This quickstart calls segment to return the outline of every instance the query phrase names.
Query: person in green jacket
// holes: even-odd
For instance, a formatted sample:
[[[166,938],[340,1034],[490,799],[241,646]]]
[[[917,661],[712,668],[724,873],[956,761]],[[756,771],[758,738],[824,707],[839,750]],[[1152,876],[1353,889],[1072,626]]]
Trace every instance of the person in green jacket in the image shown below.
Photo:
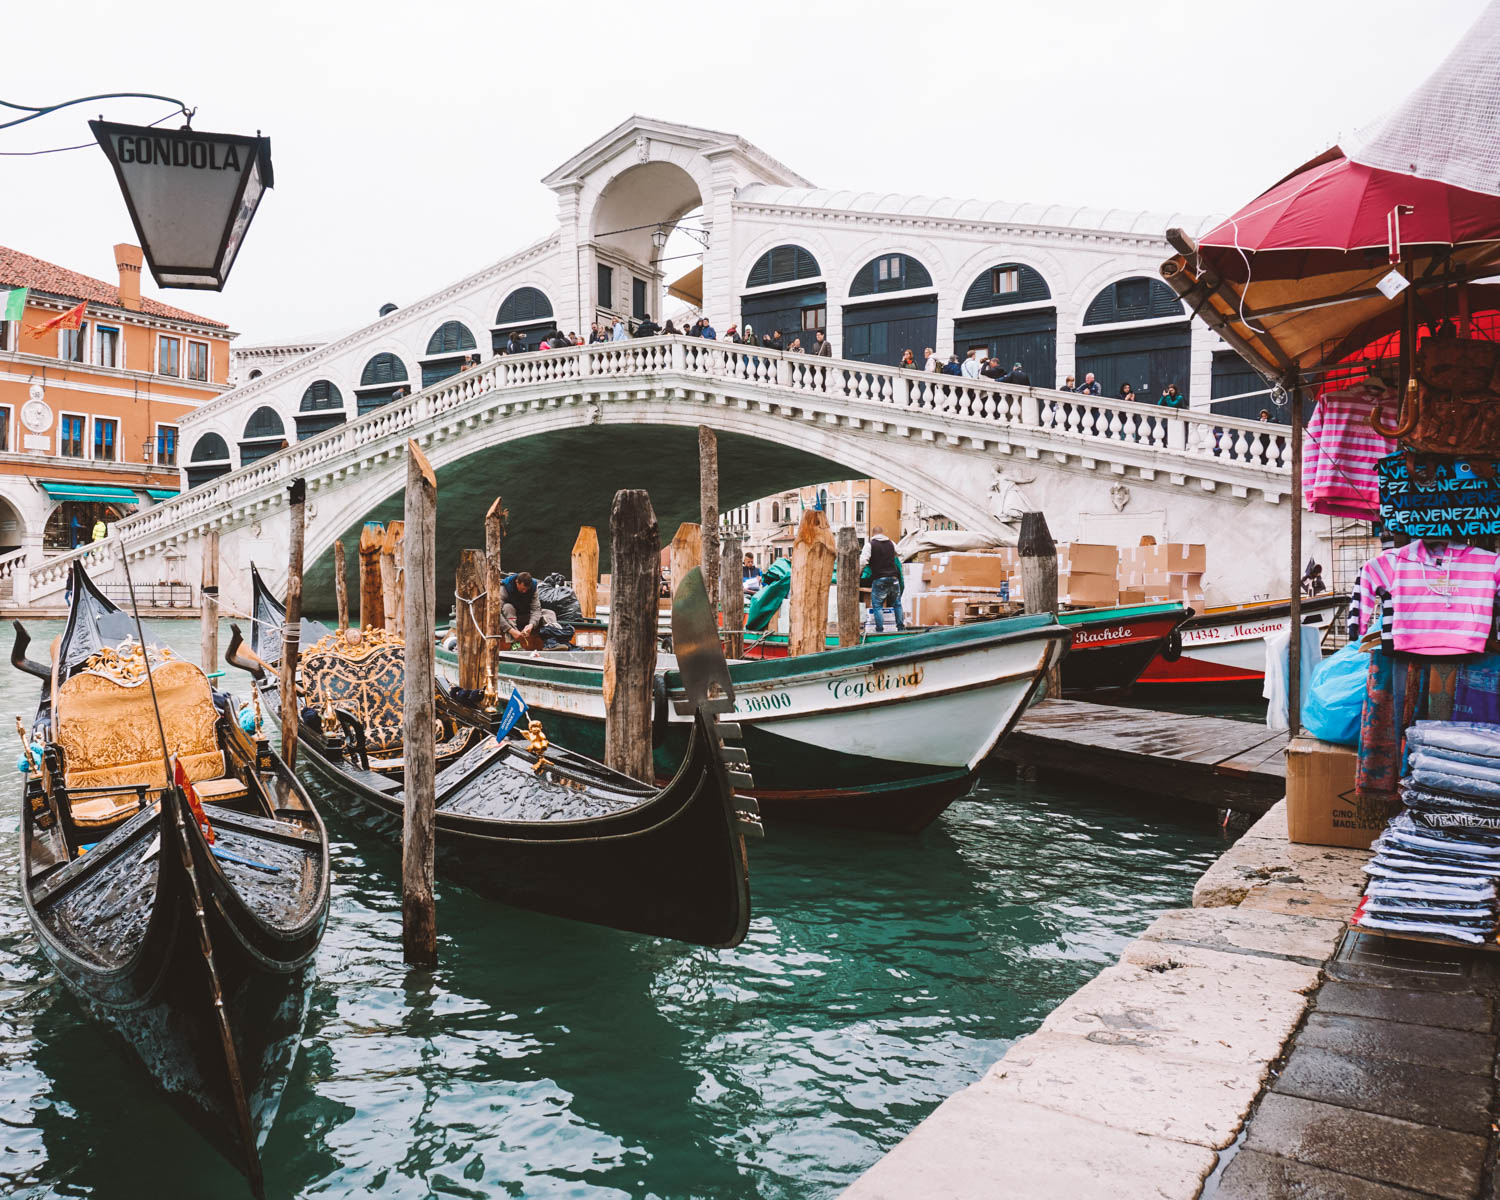
[[[1187,407],[1186,397],[1179,393],[1175,385],[1169,385],[1157,400],[1160,406],[1179,409]]]

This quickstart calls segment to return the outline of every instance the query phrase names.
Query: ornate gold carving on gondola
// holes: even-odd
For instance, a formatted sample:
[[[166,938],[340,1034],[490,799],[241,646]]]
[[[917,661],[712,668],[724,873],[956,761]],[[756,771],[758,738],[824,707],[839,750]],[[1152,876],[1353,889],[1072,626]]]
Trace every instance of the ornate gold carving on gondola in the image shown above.
[[[128,686],[136,686],[146,681],[146,651],[149,650],[152,668],[178,660],[178,656],[170,648],[152,645],[144,650],[140,644],[127,639],[117,647],[105,646],[96,652],[85,662],[83,670],[94,672]]]
[[[528,724],[525,734],[529,751],[537,756],[533,768],[533,772],[540,772],[546,764],[544,757],[550,743],[544,732],[540,720],[531,719]]]
[[[325,635],[310,647],[301,650],[304,657],[319,653],[329,653],[350,661],[362,659],[385,647],[404,649],[404,639],[383,629],[368,627],[363,631],[352,629],[342,631],[334,630]]]

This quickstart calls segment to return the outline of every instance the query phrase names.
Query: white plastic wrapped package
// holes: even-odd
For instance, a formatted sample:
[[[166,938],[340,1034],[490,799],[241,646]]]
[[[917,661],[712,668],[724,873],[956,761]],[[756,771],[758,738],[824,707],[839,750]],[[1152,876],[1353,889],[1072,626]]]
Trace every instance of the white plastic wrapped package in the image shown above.
[[[1408,729],[1407,744],[1446,750],[1492,758],[1500,758],[1500,725],[1481,723],[1461,723],[1423,720],[1416,722]]]
[[[1363,912],[1354,922],[1360,928],[1382,931],[1412,934],[1452,940],[1472,945],[1481,945],[1492,939],[1493,929],[1481,931],[1449,923],[1390,918]]]

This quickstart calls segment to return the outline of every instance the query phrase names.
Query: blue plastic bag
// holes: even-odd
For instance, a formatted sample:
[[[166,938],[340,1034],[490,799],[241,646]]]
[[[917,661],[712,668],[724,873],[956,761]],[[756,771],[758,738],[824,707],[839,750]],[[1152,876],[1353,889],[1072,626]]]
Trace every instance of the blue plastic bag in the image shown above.
[[[1309,734],[1323,741],[1351,746],[1357,744],[1370,659],[1360,649],[1357,641],[1351,641],[1333,655],[1322,660],[1315,670],[1310,691],[1303,704],[1302,723]]]

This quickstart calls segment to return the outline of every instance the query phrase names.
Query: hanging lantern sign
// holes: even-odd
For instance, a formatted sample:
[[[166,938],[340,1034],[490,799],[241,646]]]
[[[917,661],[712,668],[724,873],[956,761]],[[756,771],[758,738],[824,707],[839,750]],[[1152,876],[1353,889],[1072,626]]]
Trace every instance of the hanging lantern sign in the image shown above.
[[[188,128],[173,130],[91,121],[89,125],[113,166],[147,262],[158,287],[222,289],[265,189],[273,186],[269,138],[200,132]]]

